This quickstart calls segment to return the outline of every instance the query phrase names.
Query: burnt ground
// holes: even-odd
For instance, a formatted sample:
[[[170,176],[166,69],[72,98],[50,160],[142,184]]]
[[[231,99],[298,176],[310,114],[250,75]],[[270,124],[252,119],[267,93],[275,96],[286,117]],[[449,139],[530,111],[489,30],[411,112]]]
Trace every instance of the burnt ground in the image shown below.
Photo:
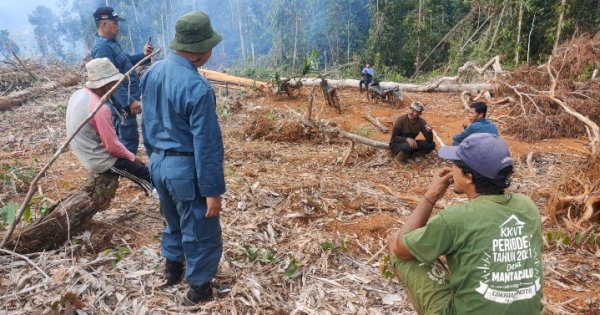
[[[218,88],[218,100],[225,145],[225,168],[227,185],[222,216],[224,251],[217,280],[232,286],[232,291],[216,300],[197,307],[187,308],[182,305],[185,283],[169,289],[162,286],[159,241],[163,223],[156,200],[146,196],[133,184],[122,179],[110,209],[97,214],[86,232],[73,238],[70,244],[54,251],[29,255],[31,264],[14,255],[1,255],[0,289],[3,293],[0,310],[12,314],[48,313],[54,310],[67,310],[73,305],[88,313],[149,314],[213,313],[252,314],[415,314],[407,296],[397,281],[384,277],[385,237],[400,225],[415,205],[406,196],[419,197],[425,190],[433,171],[448,164],[434,155],[417,157],[401,168],[393,163],[387,151],[357,144],[343,164],[349,148],[348,141],[308,131],[293,124],[293,112],[302,113],[307,108],[309,88],[304,88],[296,98],[230,91],[230,96]],[[76,88],[66,88],[52,92],[13,110],[0,113],[0,163],[11,171],[13,180],[0,181],[1,202],[20,202],[27,190],[25,171],[40,169],[65,139],[64,116],[68,97]],[[406,112],[409,99],[421,101],[427,107],[424,116],[447,144],[466,119],[458,93],[408,93],[400,109],[395,109],[384,103],[368,103],[365,95],[347,88],[339,93],[344,110],[341,115],[325,104],[322,95],[317,93],[312,118],[332,121],[345,130],[385,142],[390,139],[361,117],[368,112],[390,127],[395,117]],[[561,245],[547,238],[544,257],[545,275],[545,314],[599,314],[600,267],[598,247]],[[545,236],[562,232],[560,226],[548,220],[546,205],[548,195],[567,169],[582,159],[587,145],[585,139],[557,139],[528,144],[506,136],[516,162],[516,172],[511,189],[531,196],[541,209]],[[87,175],[71,152],[65,152],[42,180],[35,209],[64,197],[81,186]],[[449,204],[466,201],[464,197],[449,191],[436,207],[437,212]],[[502,118],[507,108],[492,109],[502,133],[510,127],[510,121]],[[31,265],[36,264],[50,279]]]

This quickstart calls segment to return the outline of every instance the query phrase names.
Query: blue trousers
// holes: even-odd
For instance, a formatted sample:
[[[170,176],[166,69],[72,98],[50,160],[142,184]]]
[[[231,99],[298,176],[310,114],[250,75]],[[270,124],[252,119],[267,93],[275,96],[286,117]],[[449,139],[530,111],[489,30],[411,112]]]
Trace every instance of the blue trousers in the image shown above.
[[[161,254],[168,260],[181,262],[185,261],[186,265],[185,279],[188,284],[199,286],[211,281],[216,273],[223,249],[219,216],[208,218],[204,217],[207,210],[206,198],[200,196],[197,182],[193,156],[166,156],[162,153],[153,153],[150,158],[150,170],[152,181],[159,195],[161,211],[168,224],[163,232],[161,244]]]
[[[123,122],[118,115],[113,110],[112,115],[112,121],[117,135],[121,143],[131,152],[135,155],[138,149],[139,143],[138,124],[136,119],[137,115],[132,114],[128,111],[127,116]]]

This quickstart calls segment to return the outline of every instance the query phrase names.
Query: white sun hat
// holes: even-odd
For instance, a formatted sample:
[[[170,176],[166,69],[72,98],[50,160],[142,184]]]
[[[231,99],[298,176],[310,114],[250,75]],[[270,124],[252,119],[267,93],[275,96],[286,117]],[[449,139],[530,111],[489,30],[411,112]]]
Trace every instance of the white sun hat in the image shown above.
[[[86,63],[86,67],[87,71],[88,81],[85,82],[87,88],[94,89],[100,88],[107,84],[111,82],[120,80],[123,76],[107,57],[102,58],[94,59]]]

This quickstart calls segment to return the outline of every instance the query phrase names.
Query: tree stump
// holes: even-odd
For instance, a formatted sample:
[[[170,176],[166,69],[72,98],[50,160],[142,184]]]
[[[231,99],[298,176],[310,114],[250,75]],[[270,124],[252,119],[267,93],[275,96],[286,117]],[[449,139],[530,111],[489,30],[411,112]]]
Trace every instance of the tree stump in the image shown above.
[[[57,248],[73,236],[79,233],[84,229],[95,213],[107,209],[112,199],[114,198],[118,184],[119,175],[108,172],[98,174],[91,174],[87,179],[85,184],[82,188],[56,203],[49,209],[50,213],[45,217],[16,233],[8,243],[6,247],[20,253],[30,253],[53,249]]]
[[[342,114],[342,111],[339,97],[337,91],[337,89],[329,85],[327,80],[325,78],[321,78],[321,86],[323,93],[325,99],[328,104],[333,107],[337,110],[339,114]]]

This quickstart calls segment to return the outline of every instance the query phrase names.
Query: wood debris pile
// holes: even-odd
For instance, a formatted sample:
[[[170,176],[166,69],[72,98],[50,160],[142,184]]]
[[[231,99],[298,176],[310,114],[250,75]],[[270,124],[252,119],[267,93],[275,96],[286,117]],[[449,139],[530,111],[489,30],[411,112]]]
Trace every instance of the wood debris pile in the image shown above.
[[[551,58],[548,64],[537,67],[522,65],[517,70],[498,82],[500,86],[497,92],[501,95],[511,95],[516,102],[509,115],[511,128],[506,131],[514,136],[527,141],[536,141],[549,138],[576,137],[587,135],[586,130],[587,126],[570,114],[553,99],[551,95],[562,101],[575,111],[596,122],[600,121],[600,80],[596,77],[600,68],[600,32],[594,36],[584,35],[569,42],[560,47]]]

